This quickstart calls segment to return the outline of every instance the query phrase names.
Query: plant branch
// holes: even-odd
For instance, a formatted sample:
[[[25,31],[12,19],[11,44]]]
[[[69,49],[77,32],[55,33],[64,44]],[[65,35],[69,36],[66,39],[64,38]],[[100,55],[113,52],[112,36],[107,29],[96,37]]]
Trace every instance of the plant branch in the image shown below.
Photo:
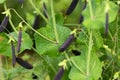
[[[90,34],[89,43],[88,49],[87,62],[87,69],[86,73],[87,71],[87,76],[89,76],[89,74],[90,68],[89,70],[90,64],[90,60],[92,48],[93,44],[92,35],[92,30],[90,30]]]
[[[29,0],[30,3],[34,8],[40,15],[45,21],[47,24],[48,22],[47,18],[40,12],[40,11],[35,5],[32,0]]]
[[[91,19],[94,19],[93,15],[92,4],[91,5],[91,0],[88,0],[89,7],[90,11]]]
[[[10,9],[13,10],[20,19],[32,30],[40,36],[49,41],[55,44],[56,44],[56,42],[48,38],[37,31],[28,24],[21,16],[17,13],[15,9]]]
[[[57,31],[56,24],[54,11],[53,4],[53,0],[50,0],[51,9],[52,19],[54,30],[56,38],[57,43],[59,43],[59,37]]]

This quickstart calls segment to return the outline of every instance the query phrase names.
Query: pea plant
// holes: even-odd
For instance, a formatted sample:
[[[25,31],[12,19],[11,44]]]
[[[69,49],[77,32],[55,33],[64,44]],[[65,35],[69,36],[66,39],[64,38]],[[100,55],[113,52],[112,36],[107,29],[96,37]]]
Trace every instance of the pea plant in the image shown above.
[[[119,80],[120,78],[120,33],[120,0],[0,0],[0,22],[1,20],[0,29],[0,80],[21,80],[19,79],[26,80]]]

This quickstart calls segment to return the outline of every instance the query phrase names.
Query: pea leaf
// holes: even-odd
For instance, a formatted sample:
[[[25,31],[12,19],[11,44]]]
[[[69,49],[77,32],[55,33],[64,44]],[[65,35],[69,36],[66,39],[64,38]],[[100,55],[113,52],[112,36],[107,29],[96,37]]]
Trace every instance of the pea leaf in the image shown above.
[[[36,48],[37,52],[40,54],[44,54],[53,55],[53,56],[57,55],[58,51],[58,49],[61,45],[66,39],[70,34],[70,29],[69,28],[58,25],[56,26],[57,28],[57,30],[59,38],[59,43],[57,44],[51,42],[43,38],[37,34],[35,32],[34,38],[35,36]],[[39,30],[38,31],[45,36],[50,39],[54,41],[56,40],[55,37],[54,31],[53,27],[49,26],[42,28]]]
[[[105,23],[105,4],[106,6],[105,1],[98,3],[97,3],[94,1],[91,2],[92,6],[92,10],[90,11],[89,5],[88,7],[87,5],[87,7],[83,12],[84,18],[84,22],[83,23],[85,27],[89,28],[93,28],[94,30],[94,28],[98,29],[102,27],[104,27]],[[118,12],[118,8],[116,4],[112,2],[109,2],[110,7],[109,14],[109,23],[110,23],[115,20],[116,17]],[[91,14],[92,15],[93,14],[93,18],[91,18]],[[92,14],[91,13],[89,13],[92,12]]]
[[[103,46],[103,39],[101,35],[99,30],[93,30],[93,39],[94,37],[93,41],[95,45],[96,48],[99,48]]]
[[[77,68],[74,66],[73,65],[69,74],[69,78],[72,80],[99,80],[97,79],[101,76],[102,70],[102,65],[98,59],[98,58],[94,52],[92,51],[91,55],[89,56],[88,55],[87,47],[82,47],[84,48],[80,50],[82,50],[82,55],[80,56],[75,57],[71,57],[71,59],[77,66]],[[87,58],[89,57],[89,59]]]
[[[11,56],[12,54],[11,48],[11,44],[9,43],[8,42],[9,38],[4,34],[6,33],[1,33],[0,36],[0,45],[1,43],[0,50],[0,54],[4,55],[5,56]],[[11,51],[11,52],[10,53],[10,51]]]

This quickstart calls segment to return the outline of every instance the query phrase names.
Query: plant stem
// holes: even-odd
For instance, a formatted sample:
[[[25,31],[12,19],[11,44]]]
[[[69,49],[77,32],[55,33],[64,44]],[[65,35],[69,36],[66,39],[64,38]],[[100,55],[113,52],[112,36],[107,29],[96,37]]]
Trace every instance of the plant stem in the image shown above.
[[[29,0],[30,3],[34,8],[40,15],[45,21],[47,24],[48,22],[47,18],[40,12],[40,11],[35,5],[32,0]]]
[[[54,11],[53,4],[53,0],[50,0],[51,9],[52,19],[54,30],[56,38],[57,43],[59,43],[59,37],[57,31],[56,24]]]
[[[13,23],[12,24],[11,15],[10,13],[9,18],[9,22],[14,31],[17,33],[17,31]],[[7,9],[6,3],[4,4],[5,12]]]
[[[11,19],[9,17],[9,22],[11,26],[16,33],[18,33],[18,32],[15,27]]]
[[[45,39],[55,44],[56,44],[56,42],[48,38],[37,31],[28,24],[21,16],[17,13],[15,9],[10,9],[13,10],[20,19],[32,30],[39,35]]]
[[[87,76],[89,76],[89,74],[90,68],[89,70],[90,64],[90,60],[92,48],[93,44],[92,35],[92,30],[90,30],[90,34],[89,43],[88,49],[87,62]]]
[[[83,70],[79,68],[79,65],[78,67],[74,60],[70,59],[67,53],[64,53],[66,58],[68,59],[66,60],[71,61],[69,63],[72,67],[72,63],[83,75],[85,74]]]
[[[88,2],[90,11],[91,19],[94,19],[93,14],[92,5],[91,4],[91,0],[87,0],[90,2]]]

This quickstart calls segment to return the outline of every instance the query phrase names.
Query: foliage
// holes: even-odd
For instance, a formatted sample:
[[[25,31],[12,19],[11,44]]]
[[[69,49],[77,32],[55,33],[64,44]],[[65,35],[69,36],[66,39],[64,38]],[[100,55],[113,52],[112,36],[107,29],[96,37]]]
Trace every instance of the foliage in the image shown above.
[[[47,1],[41,0],[1,0],[0,3],[1,8],[0,13],[0,21],[2,22],[3,18],[5,15],[9,16],[9,23],[2,33],[0,33],[0,45],[1,43],[0,50],[0,74],[1,72],[0,80],[10,80],[8,79],[19,80],[19,79],[28,80],[26,79],[33,80],[35,77],[39,80],[54,80],[56,75],[58,74],[60,68],[63,67],[64,71],[62,78],[62,80],[96,80],[119,80],[120,78],[119,72],[120,62],[120,33],[120,5],[118,0],[78,0],[76,4],[70,13],[66,15],[68,7],[75,3],[68,0],[45,0]],[[12,68],[12,53],[10,41],[11,36],[14,41],[15,48],[17,48],[18,42],[18,35],[20,24],[22,22],[22,40],[19,54],[16,50],[16,57],[20,57],[29,62],[33,65],[33,69],[29,70],[22,68],[20,65],[16,64],[16,66]],[[75,38],[68,48],[64,52],[60,52],[59,49],[63,44],[67,40],[71,34],[74,35]],[[109,34],[105,35],[106,15],[107,12],[109,14],[108,23],[109,28],[108,29],[108,33]],[[40,25],[35,28],[33,26],[36,16],[39,16],[39,21],[34,25]],[[80,51],[81,55],[77,55],[77,56],[72,53],[72,50],[76,50]],[[81,14],[83,17],[83,22],[79,23],[80,18]],[[86,4],[86,8],[85,5],[83,5]],[[44,8],[43,6],[44,3]]]

